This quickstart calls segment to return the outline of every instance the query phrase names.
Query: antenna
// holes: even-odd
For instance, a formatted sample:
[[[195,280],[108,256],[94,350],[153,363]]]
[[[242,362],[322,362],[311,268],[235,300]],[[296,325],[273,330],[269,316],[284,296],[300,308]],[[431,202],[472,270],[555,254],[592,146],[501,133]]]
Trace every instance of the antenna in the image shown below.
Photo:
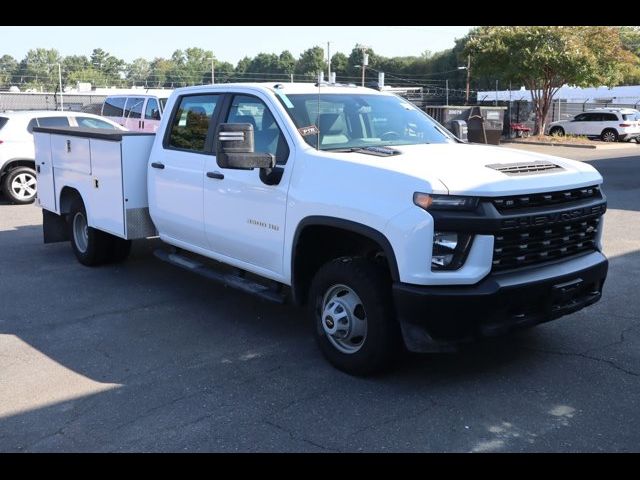
[[[317,151],[319,151],[320,139],[320,124],[319,120],[320,112],[320,92],[321,84],[322,83],[318,82],[318,86],[317,107],[317,117],[316,121],[317,125],[317,142],[316,147]]]

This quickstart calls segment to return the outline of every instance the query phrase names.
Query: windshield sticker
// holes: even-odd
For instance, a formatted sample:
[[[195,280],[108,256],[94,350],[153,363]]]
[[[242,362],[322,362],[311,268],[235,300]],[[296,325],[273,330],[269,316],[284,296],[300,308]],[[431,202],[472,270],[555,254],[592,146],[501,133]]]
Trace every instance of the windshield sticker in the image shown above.
[[[288,98],[285,93],[275,90],[277,91],[275,92],[282,100],[287,108],[294,108],[294,106],[292,102]]]
[[[318,128],[314,125],[310,125],[312,126],[302,127],[298,128],[298,130],[302,136],[304,136],[317,135],[319,132]]]

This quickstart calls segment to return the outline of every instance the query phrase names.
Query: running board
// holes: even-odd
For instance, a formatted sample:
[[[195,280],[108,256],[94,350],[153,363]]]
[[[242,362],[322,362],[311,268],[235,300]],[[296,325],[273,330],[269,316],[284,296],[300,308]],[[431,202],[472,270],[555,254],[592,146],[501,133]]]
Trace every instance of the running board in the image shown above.
[[[153,254],[161,260],[184,269],[195,273],[228,286],[257,296],[265,300],[281,304],[285,303],[286,294],[264,285],[247,279],[242,276],[245,272],[241,271],[241,275],[230,273],[222,273],[204,264],[176,253],[171,253],[161,249],[156,249]]]

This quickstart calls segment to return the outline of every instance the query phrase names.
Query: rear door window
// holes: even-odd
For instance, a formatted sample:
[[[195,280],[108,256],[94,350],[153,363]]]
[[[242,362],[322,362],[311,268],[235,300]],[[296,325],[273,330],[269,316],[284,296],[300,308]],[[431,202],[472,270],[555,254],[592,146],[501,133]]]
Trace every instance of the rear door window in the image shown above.
[[[179,101],[179,106],[176,111],[171,125],[168,140],[168,147],[173,148],[197,152],[204,152],[206,138],[213,113],[217,106],[220,95],[204,94],[192,95],[182,97]]]
[[[105,100],[102,114],[105,116],[118,117],[122,117],[124,109],[126,97],[110,97]]]
[[[83,128],[97,128],[115,130],[116,128],[111,124],[103,120],[90,117],[75,117],[78,127]]]

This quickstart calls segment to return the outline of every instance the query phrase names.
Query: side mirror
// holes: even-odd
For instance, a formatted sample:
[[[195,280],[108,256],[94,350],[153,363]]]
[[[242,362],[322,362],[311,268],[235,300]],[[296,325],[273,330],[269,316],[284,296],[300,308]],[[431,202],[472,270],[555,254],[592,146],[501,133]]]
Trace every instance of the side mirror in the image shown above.
[[[254,145],[254,133],[252,124],[244,123],[233,124],[232,122],[225,124],[220,124],[216,132],[215,138],[216,144],[216,159],[217,163],[221,168],[251,170],[255,168],[265,169],[275,167],[275,156],[268,153],[256,153]]]

